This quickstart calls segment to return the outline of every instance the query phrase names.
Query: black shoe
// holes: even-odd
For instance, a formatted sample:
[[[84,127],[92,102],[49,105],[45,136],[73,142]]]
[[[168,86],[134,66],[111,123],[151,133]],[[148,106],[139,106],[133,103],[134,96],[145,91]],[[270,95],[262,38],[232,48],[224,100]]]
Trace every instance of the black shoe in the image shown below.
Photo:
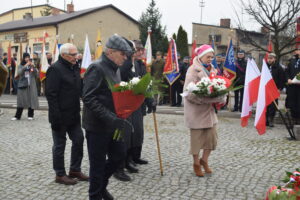
[[[239,110],[237,109],[233,109],[232,112],[237,112]]]
[[[114,200],[114,198],[107,190],[106,188],[102,193],[102,198],[105,200]]]
[[[148,161],[146,160],[144,160],[140,158],[132,160],[137,164],[148,164]]]
[[[127,182],[131,181],[130,175],[129,177],[125,172],[124,169],[122,169],[117,171],[112,175],[116,178],[116,179],[122,181]]]
[[[181,107],[181,104],[177,104],[176,107]]]
[[[125,167],[128,171],[128,172],[133,173],[138,173],[139,170],[129,163],[127,163]]]
[[[176,107],[176,104],[172,104],[171,107]]]

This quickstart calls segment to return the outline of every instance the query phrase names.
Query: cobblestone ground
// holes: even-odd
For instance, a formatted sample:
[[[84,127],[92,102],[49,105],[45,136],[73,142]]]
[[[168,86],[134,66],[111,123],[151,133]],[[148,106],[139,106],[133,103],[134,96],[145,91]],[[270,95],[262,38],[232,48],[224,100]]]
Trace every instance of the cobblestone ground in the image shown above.
[[[160,176],[153,126],[152,115],[145,117],[145,142],[142,156],[150,161],[150,165],[139,166],[140,173],[132,175],[133,181],[129,183],[120,182],[112,178],[108,189],[112,192],[116,199],[132,200],[139,199],[185,199],[213,200],[226,199],[230,200],[245,199],[264,199],[265,193],[268,187],[275,184],[279,184],[286,170],[292,170],[300,166],[300,142],[286,140],[287,133],[283,126],[277,126],[262,136],[258,136],[253,128],[240,128],[238,119],[221,118],[218,128],[219,138],[219,144],[217,150],[213,152],[210,158],[210,164],[214,172],[211,176],[200,178],[194,176],[192,169],[192,158],[188,155],[189,147],[189,137],[188,132],[183,123],[183,115],[157,115],[164,169],[164,176]],[[10,109],[4,109],[4,115],[0,116],[0,200],[19,199],[50,200],[54,199],[81,200],[87,199],[88,184],[83,182],[73,186],[58,185],[54,181],[54,173],[52,169],[52,160],[51,153],[52,141],[50,129],[47,119],[47,111],[36,111],[36,120],[28,121],[24,118],[20,121],[9,121],[16,110]],[[88,172],[88,164],[86,146],[82,167],[83,172]],[[70,148],[70,140],[66,148],[66,166],[69,166]]]

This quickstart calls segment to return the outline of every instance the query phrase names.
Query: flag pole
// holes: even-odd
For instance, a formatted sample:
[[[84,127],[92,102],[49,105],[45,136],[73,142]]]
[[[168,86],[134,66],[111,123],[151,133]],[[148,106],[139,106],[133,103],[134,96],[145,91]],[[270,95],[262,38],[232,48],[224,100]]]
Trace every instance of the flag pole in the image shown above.
[[[290,134],[292,140],[295,140],[296,139],[295,136],[293,129],[292,130],[291,126],[289,126],[285,120],[285,118],[283,116],[282,112],[280,110],[278,105],[274,99],[273,103],[277,109],[283,122],[289,133],[289,136]],[[291,124],[290,122],[289,124]]]
[[[154,125],[156,138],[157,148],[159,161],[160,167],[160,171],[162,177],[163,175],[163,168],[160,149],[159,139],[158,132],[157,124],[156,115],[154,111],[153,113]]]

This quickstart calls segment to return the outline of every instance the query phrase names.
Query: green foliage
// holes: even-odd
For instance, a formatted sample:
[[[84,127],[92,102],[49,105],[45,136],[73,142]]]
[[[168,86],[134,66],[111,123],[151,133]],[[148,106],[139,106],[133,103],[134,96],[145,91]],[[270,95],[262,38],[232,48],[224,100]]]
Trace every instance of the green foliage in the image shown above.
[[[47,7],[43,7],[45,8],[41,11],[40,12],[42,16],[48,16],[52,14],[52,8],[48,6]]]
[[[162,41],[162,51],[163,53],[167,53],[168,52],[169,42],[168,38],[169,37],[165,36]]]
[[[172,37],[176,43],[177,40],[177,37],[175,33],[173,33]]]
[[[148,34],[148,27],[150,27],[152,32],[151,33],[152,54],[153,56],[158,51],[166,52],[163,50],[167,49],[164,39],[166,36],[165,30],[166,28],[162,26],[160,20],[162,16],[162,15],[156,7],[156,4],[154,0],[151,0],[149,5],[145,12],[143,12],[139,20],[140,26],[139,25],[140,33],[140,38],[143,44],[145,44]]]
[[[149,86],[151,82],[151,77],[150,73],[146,73],[148,74],[144,75],[138,83],[139,84],[137,84],[133,86],[133,90],[134,94],[139,95],[141,94],[146,96],[148,95],[147,92]]]
[[[180,53],[181,57],[182,58],[186,56],[189,56],[188,47],[188,41],[187,32],[183,29],[181,25],[180,26],[178,30],[176,42],[177,47],[177,51]]]

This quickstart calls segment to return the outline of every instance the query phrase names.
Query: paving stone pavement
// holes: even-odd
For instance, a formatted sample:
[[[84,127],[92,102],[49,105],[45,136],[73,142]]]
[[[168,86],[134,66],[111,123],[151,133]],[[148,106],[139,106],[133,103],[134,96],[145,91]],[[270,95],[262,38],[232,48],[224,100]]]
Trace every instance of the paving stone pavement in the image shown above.
[[[177,115],[157,114],[161,148],[164,170],[164,176],[160,176],[156,147],[152,115],[145,117],[145,142],[143,150],[143,158],[148,159],[151,163],[139,167],[140,173],[131,175],[134,181],[128,183],[120,182],[112,177],[108,188],[116,199],[125,200],[154,200],[158,199],[203,200],[249,200],[263,200],[268,186],[279,184],[286,170],[292,170],[300,166],[300,141],[286,141],[287,133],[283,126],[279,125],[267,131],[266,135],[258,136],[253,127],[245,128],[240,128],[238,119],[230,118],[221,118],[218,127],[219,143],[216,151],[212,153],[209,163],[214,171],[212,175],[199,178],[193,174],[191,157],[188,153],[189,149],[189,134],[183,123],[183,116]],[[34,121],[27,121],[23,113],[23,119],[19,121],[9,121],[16,111],[13,109],[3,109],[4,114],[0,116],[0,200],[20,200],[84,200],[88,199],[88,183],[81,182],[73,186],[58,185],[54,181],[54,173],[52,169],[52,156],[51,152],[52,140],[50,128],[47,118],[47,111],[36,111]],[[89,169],[86,145],[82,165],[82,171],[87,173]],[[70,149],[70,141],[68,140],[65,157],[65,165],[69,167]]]

